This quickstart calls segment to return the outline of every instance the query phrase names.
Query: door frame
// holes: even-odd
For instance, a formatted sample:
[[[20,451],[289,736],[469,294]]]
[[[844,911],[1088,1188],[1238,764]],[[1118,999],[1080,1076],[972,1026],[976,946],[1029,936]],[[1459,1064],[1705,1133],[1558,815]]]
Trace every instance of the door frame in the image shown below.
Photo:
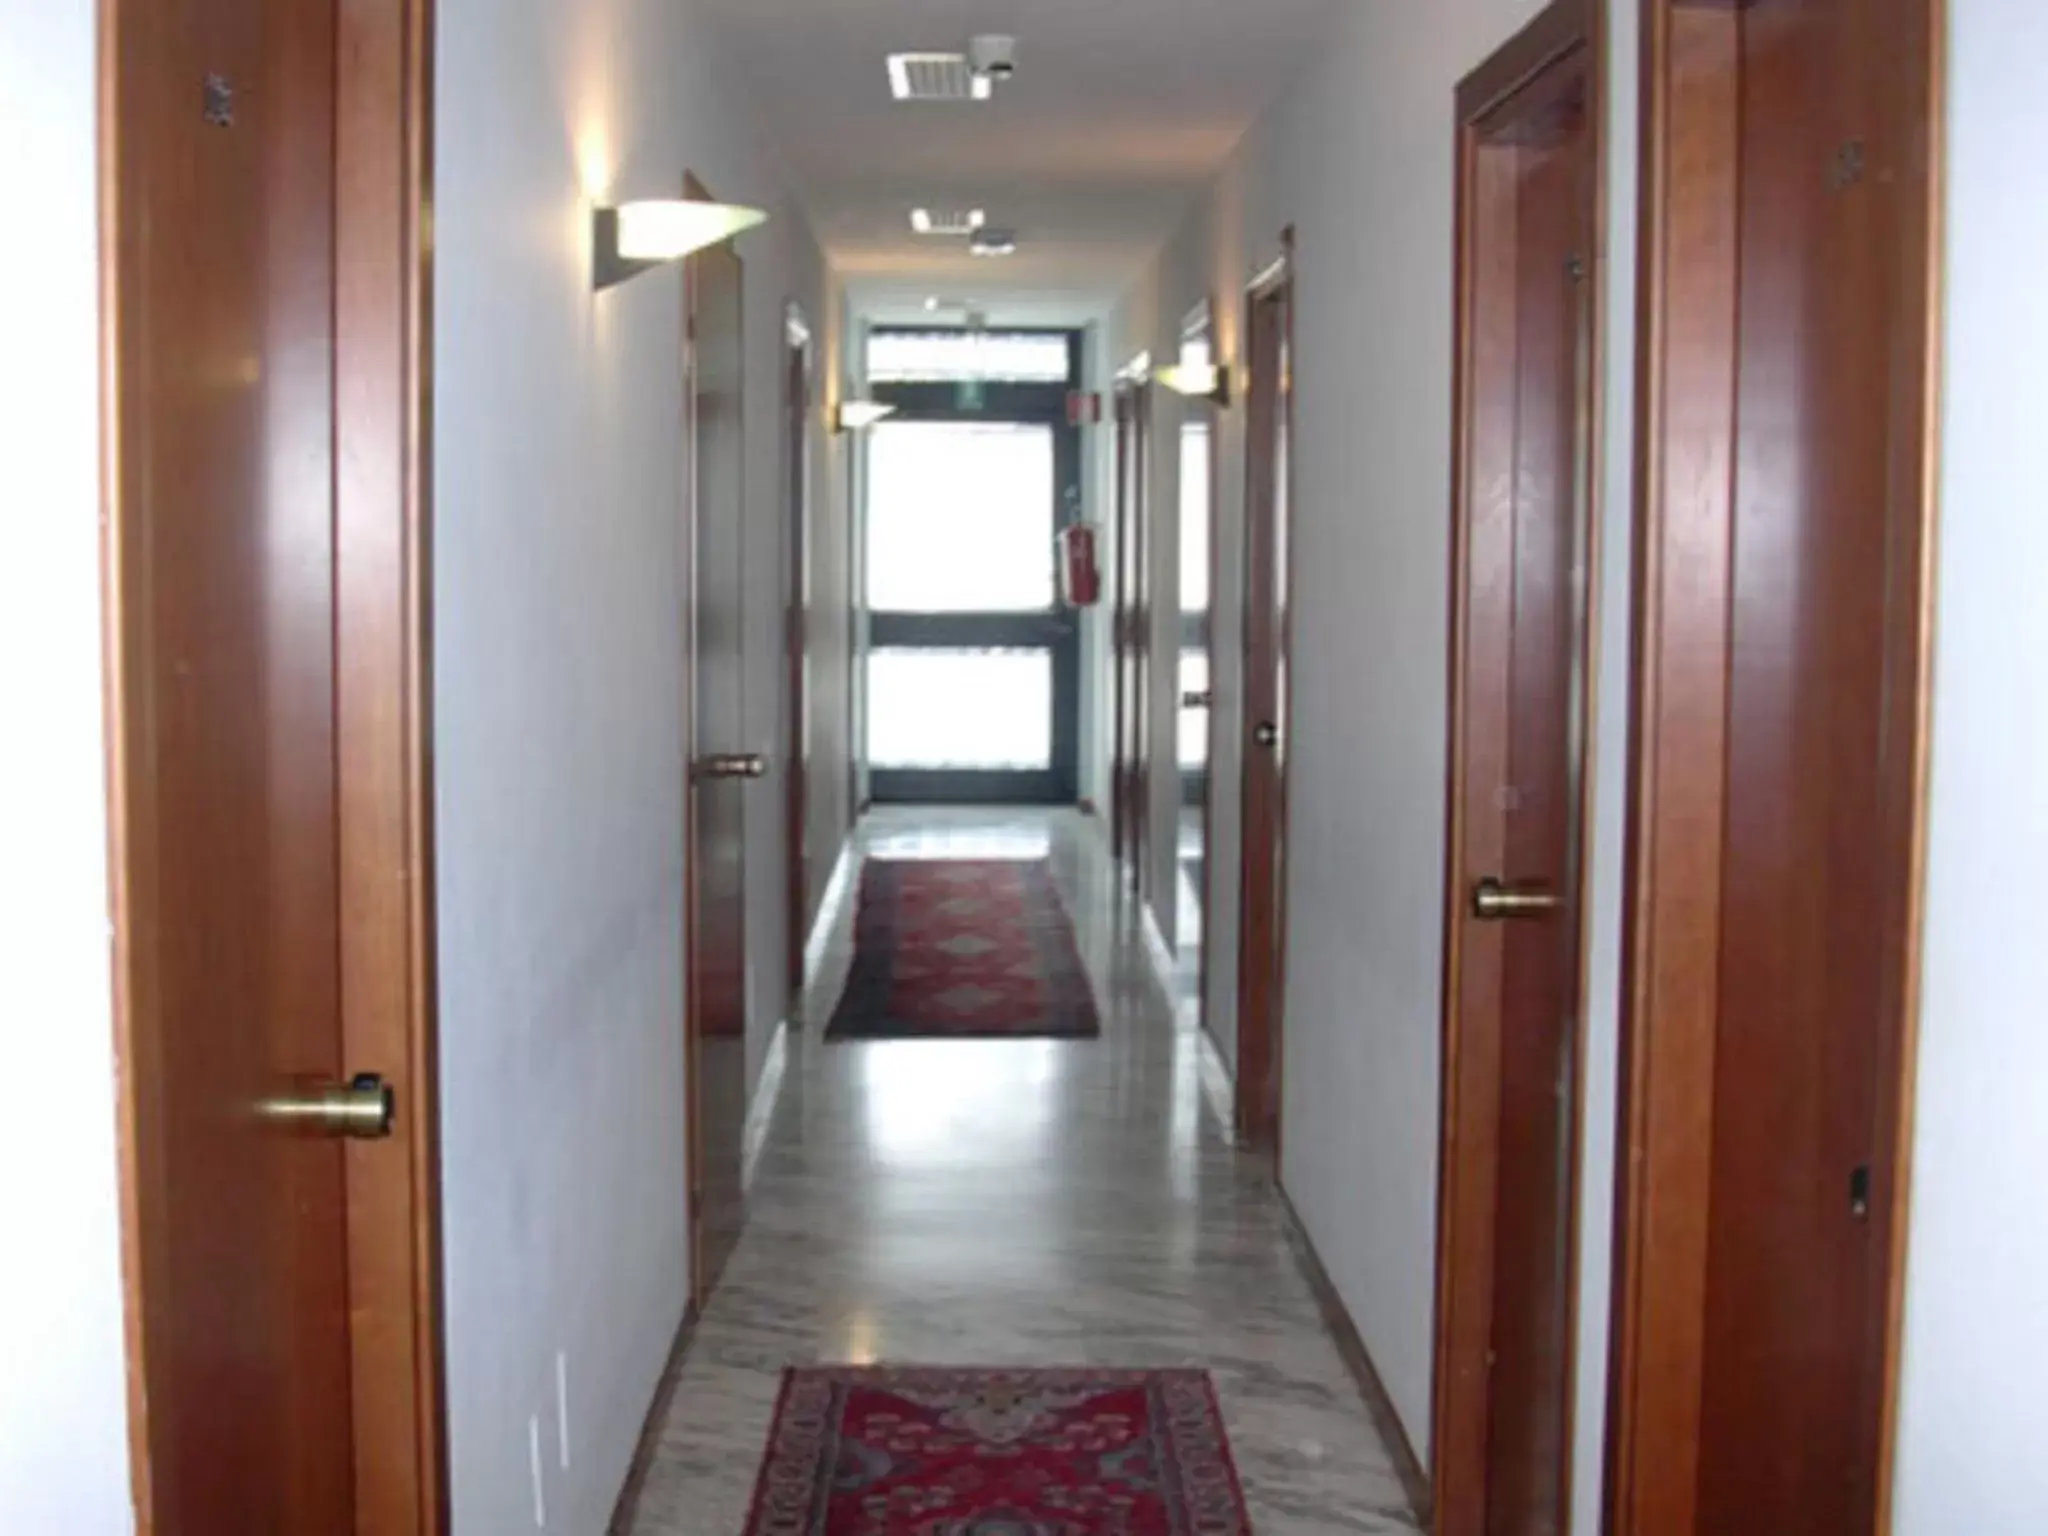
[[[1737,47],[1741,11],[1696,0],[1643,0],[1644,149],[1641,166],[1638,422],[1633,590],[1635,672],[1629,808],[1608,1446],[1607,1528],[1618,1536],[1686,1536],[1695,1528],[1712,1150],[1727,718],[1724,677],[1733,574],[1724,557],[1734,510],[1728,477],[1736,435],[1735,247],[1717,234],[1739,175],[1734,93],[1678,76],[1678,62]],[[1912,25],[1893,45],[1909,88],[1886,98],[1888,139],[1918,149],[1902,156],[1888,514],[1904,622],[1890,625],[1888,663],[1901,687],[1889,715],[1881,825],[1887,926],[1871,948],[1886,964],[1876,1144],[1883,1192],[1870,1211],[1889,1263],[1878,1397],[1877,1529],[1889,1529],[1899,1369],[1922,906],[1936,495],[1943,0],[1899,0]]]
[[[1588,925],[1583,918],[1592,829],[1588,748],[1596,728],[1597,582],[1601,489],[1597,466],[1603,419],[1604,299],[1608,268],[1602,237],[1606,207],[1604,26],[1594,0],[1555,0],[1457,86],[1456,257],[1450,588],[1435,1346],[1432,1395],[1432,1503],[1438,1532],[1460,1536],[1487,1528],[1489,1422],[1492,1406],[1491,1341],[1496,1264],[1494,1226],[1499,1174],[1500,1020],[1486,998],[1468,995],[1464,941],[1471,834],[1465,791],[1473,753],[1466,721],[1475,696],[1492,685],[1475,671],[1473,582],[1477,579],[1473,497],[1487,485],[1510,483],[1513,465],[1488,458],[1476,424],[1482,349],[1490,342],[1479,311],[1478,158],[1489,124],[1525,90],[1554,70],[1575,69],[1586,90],[1588,154],[1594,177],[1586,358],[1578,404],[1587,464],[1577,510],[1584,584],[1577,655],[1584,700],[1576,726],[1575,869],[1561,899],[1581,915],[1575,958],[1567,1191],[1564,1446],[1558,1515],[1561,1529],[1570,1505],[1577,1302]]]
[[[1144,894],[1149,838],[1149,814],[1144,726],[1149,630],[1145,617],[1149,592],[1147,567],[1151,477],[1149,460],[1151,436],[1150,353],[1142,351],[1117,373],[1113,395],[1117,433],[1112,639],[1113,688],[1112,831],[1113,854],[1129,887]]]
[[[1199,895],[1202,919],[1197,972],[1197,1019],[1203,1031],[1210,1032],[1209,983],[1213,970],[1216,861],[1214,854],[1217,749],[1221,731],[1216,704],[1216,618],[1218,614],[1222,542],[1220,512],[1222,415],[1227,405],[1190,400],[1189,407],[1206,411],[1208,429],[1206,461],[1208,520],[1204,553],[1208,602],[1204,651],[1207,668],[1209,701],[1204,710],[1204,782],[1200,808],[1203,839],[1203,873]],[[1207,294],[1181,321],[1182,343],[1205,340],[1220,375],[1228,376],[1233,364],[1221,354],[1217,317],[1223,306]],[[1176,722],[1183,706],[1176,655],[1174,695]],[[1178,825],[1176,826],[1175,873],[1179,879]],[[1186,615],[1181,613],[1180,630],[1185,645]],[[1182,810],[1185,806],[1185,782],[1179,778]],[[1174,767],[1179,775],[1177,729]],[[1185,530],[1176,516],[1177,534]],[[1176,914],[1176,941],[1180,938]]]
[[[812,405],[816,394],[814,333],[800,304],[792,297],[785,306],[784,422],[786,455],[785,696],[787,750],[783,766],[787,864],[786,1015],[793,1022],[801,1022],[810,921],[808,795],[810,767],[809,677],[810,567],[810,518],[812,489]]]
[[[398,1115],[389,1139],[350,1145],[344,1157],[356,1522],[359,1529],[427,1534],[446,1527],[431,741],[431,256],[433,0],[337,0],[334,408],[336,769],[342,1049],[348,1062],[375,1063],[397,1095]],[[139,1250],[154,1177],[140,1156],[138,1072],[147,1070],[154,1004],[133,945],[137,927],[155,915],[133,865],[137,852],[122,786],[131,755],[146,732],[123,667],[123,570],[146,555],[125,542],[121,404],[132,357],[119,312],[127,198],[119,155],[121,37],[135,0],[100,0],[99,70],[103,395],[103,583],[121,1184],[131,1472],[139,1533],[153,1530],[153,1436],[143,1363],[156,1344],[148,1328]]]
[[[1241,325],[1245,382],[1245,552],[1238,721],[1240,753],[1239,878],[1235,1101],[1237,1133],[1247,1144],[1272,1147],[1276,1179],[1281,1169],[1282,1085],[1288,914],[1283,863],[1277,889],[1267,894],[1272,910],[1261,930],[1272,951],[1271,997],[1255,999],[1249,958],[1255,942],[1253,914],[1261,909],[1253,900],[1247,856],[1251,819],[1248,813],[1259,712],[1253,706],[1250,679],[1254,671],[1252,540],[1261,477],[1271,484],[1275,471],[1270,444],[1262,455],[1253,430],[1253,396],[1258,383],[1253,354],[1258,306],[1278,300],[1284,305],[1280,334],[1281,374],[1275,408],[1275,439],[1288,442],[1290,463],[1285,509],[1275,506],[1274,514],[1286,531],[1280,572],[1288,600],[1277,618],[1275,665],[1281,678],[1279,764],[1275,777],[1273,820],[1284,858],[1293,754],[1286,733],[1293,727],[1293,600],[1297,540],[1294,520],[1296,272],[1297,230],[1290,224],[1280,234],[1280,254],[1251,277],[1244,291]]]
[[[694,782],[697,763],[707,747],[697,734],[698,659],[696,608],[701,523],[699,389],[697,333],[698,254],[693,252],[682,264],[683,456],[683,542],[687,559],[683,630],[684,850],[692,872],[685,880],[682,989],[686,1083],[686,1223],[689,1234],[689,1290],[681,1333],[688,1333],[707,1301],[702,1224],[704,1203],[703,1020],[699,1003],[697,869],[699,798]],[[744,582],[746,266],[733,240],[706,249],[730,246],[738,274],[739,331],[737,396],[741,412],[736,477],[741,508],[740,563]],[[712,203],[718,200],[696,171],[686,170],[682,181],[685,198]],[[746,872],[742,859],[738,927],[741,955],[746,956],[749,932]],[[741,839],[745,841],[746,795],[741,794]],[[740,716],[746,715],[742,688]]]

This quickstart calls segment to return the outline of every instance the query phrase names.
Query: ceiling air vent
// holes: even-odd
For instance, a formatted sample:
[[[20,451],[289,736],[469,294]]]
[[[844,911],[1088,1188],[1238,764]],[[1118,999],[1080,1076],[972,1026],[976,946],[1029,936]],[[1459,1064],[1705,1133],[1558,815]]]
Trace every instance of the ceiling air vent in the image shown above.
[[[993,92],[988,75],[974,71],[965,53],[958,52],[908,52],[889,55],[888,67],[892,93],[897,101],[924,102],[962,102],[988,100]]]

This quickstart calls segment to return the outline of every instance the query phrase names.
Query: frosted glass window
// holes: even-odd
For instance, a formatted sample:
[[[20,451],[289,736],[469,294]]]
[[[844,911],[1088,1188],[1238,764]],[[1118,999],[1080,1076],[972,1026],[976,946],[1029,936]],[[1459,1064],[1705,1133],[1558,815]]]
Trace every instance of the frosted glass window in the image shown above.
[[[870,434],[866,566],[871,611],[903,614],[1046,612],[1055,602],[1054,442],[1050,426],[1000,423],[884,422]]]
[[[1066,335],[955,330],[918,333],[880,333],[868,340],[867,376],[870,383],[987,381],[1066,384],[1070,377],[1069,341]]]
[[[874,650],[868,661],[869,762],[877,769],[1048,770],[1052,761],[1052,656],[1044,649],[883,649]]]

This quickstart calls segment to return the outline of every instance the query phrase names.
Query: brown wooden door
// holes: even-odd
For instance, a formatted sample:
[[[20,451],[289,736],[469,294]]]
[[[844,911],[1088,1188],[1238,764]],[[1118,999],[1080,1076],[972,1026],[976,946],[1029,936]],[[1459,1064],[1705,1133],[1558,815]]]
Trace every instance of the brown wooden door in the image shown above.
[[[1454,551],[1450,819],[1446,864],[1446,1027],[1435,1495],[1444,1536],[1550,1536],[1565,1529],[1581,987],[1581,851],[1592,442],[1597,149],[1586,9],[1576,3],[1555,7],[1460,88],[1458,405]]]
[[[1891,149],[1873,134],[1875,89],[1896,42],[1883,6],[1860,0],[1765,0],[1743,12],[1738,360],[1729,648],[1723,910],[1701,1442],[1699,1531],[1870,1532],[1876,1522],[1888,1258],[1885,1227],[1869,1220],[1881,1137],[1879,1076],[1897,1049],[1886,1041],[1886,970],[1870,960],[1898,891],[1884,837],[1887,711],[1896,710],[1887,635],[1901,593],[1891,586],[1896,550],[1886,528],[1892,338],[1886,323],[1898,255],[1887,235]]]
[[[131,1262],[142,1342],[137,1421],[148,1522],[158,1536],[342,1533],[354,1530],[344,1146],[263,1113],[293,1093],[344,1078],[339,965],[334,407],[335,10],[331,0],[161,0],[122,7],[111,89],[117,102],[118,292],[117,692],[125,1045],[133,1113]]]
[[[1477,597],[1505,602],[1505,611],[1472,620],[1474,631],[1502,626],[1508,642],[1504,772],[1495,784],[1497,873],[1508,888],[1556,892],[1560,905],[1539,920],[1498,922],[1499,1182],[1495,1205],[1492,1412],[1488,1444],[1488,1532],[1500,1536],[1543,1536],[1561,1530],[1568,1405],[1568,1343],[1580,938],[1578,870],[1583,632],[1577,597],[1584,588],[1587,497],[1583,475],[1590,417],[1585,389],[1594,230],[1584,103],[1573,103],[1569,118],[1513,152],[1520,163],[1515,241],[1517,415],[1510,581]],[[1467,720],[1469,729],[1501,728],[1497,717]],[[1485,942],[1469,935],[1467,953],[1477,957]],[[1467,922],[1489,921],[1467,905]]]
[[[1925,0],[1761,0],[1738,9],[1663,2],[1648,8],[1645,318],[1641,662],[1630,903],[1632,971],[1624,1036],[1625,1174],[1619,1218],[1612,1523],[1624,1536],[1861,1536],[1883,1529],[1905,1152],[1900,1135],[1914,979],[1926,674],[1928,540],[1939,8]]]
[[[1284,982],[1285,923],[1290,471],[1292,412],[1292,262],[1253,289],[1248,306],[1246,561],[1243,656],[1237,1114],[1240,1133],[1256,1145],[1278,1144],[1280,1110],[1280,1038]]]
[[[1128,879],[1142,891],[1148,841],[1146,739],[1147,636],[1146,513],[1149,393],[1146,385],[1127,382],[1119,386],[1117,401],[1117,492],[1115,542],[1116,589],[1113,622],[1114,671],[1113,846]]]
[[[742,263],[728,243],[690,258],[691,398],[694,489],[692,675],[691,914],[690,973],[695,1161],[692,1190],[696,1302],[703,1306],[728,1261],[744,1224],[743,1141],[747,1105],[744,828],[746,787],[766,766],[745,752],[742,686],[743,444]]]
[[[1128,709],[1130,835],[1127,847],[1132,887],[1147,901],[1153,895],[1154,825],[1152,798],[1154,738],[1151,719],[1153,679],[1152,583],[1152,384],[1142,379],[1131,387],[1129,616],[1127,705]]]

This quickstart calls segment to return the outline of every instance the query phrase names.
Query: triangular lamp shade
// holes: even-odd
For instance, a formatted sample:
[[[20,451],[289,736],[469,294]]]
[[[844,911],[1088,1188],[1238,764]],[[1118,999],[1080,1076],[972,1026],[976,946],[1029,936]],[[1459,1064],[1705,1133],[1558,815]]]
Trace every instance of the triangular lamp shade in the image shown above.
[[[658,264],[675,261],[763,224],[768,217],[764,211],[751,207],[692,199],[633,200],[614,208],[598,208],[594,220],[594,285],[601,290]]]

